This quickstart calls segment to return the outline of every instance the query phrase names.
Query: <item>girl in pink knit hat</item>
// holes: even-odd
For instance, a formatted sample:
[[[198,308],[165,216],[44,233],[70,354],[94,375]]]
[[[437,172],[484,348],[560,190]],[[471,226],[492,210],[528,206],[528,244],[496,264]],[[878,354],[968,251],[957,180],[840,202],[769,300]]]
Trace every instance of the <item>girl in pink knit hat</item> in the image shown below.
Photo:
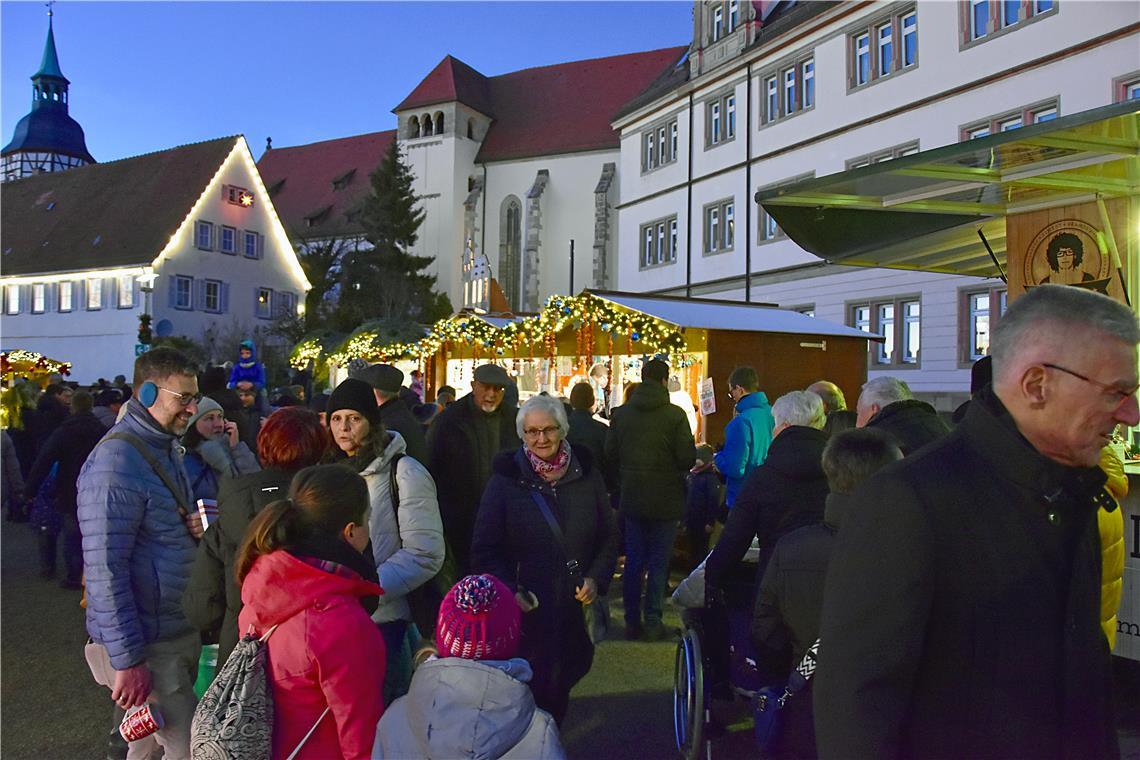
[[[448,592],[441,604],[436,626],[434,651],[415,671],[408,694],[391,703],[378,723],[372,758],[444,757],[564,759],[556,725],[550,715],[536,706],[528,685],[533,673],[527,660],[518,657],[521,629],[521,611],[510,588],[492,575],[473,575],[463,578]]]

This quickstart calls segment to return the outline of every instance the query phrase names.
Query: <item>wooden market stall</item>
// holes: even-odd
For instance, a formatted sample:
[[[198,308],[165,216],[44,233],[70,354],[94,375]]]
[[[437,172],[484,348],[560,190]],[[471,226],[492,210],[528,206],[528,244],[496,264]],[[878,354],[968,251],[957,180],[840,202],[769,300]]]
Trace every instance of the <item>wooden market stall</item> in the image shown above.
[[[866,377],[868,341],[880,339],[861,331],[769,305],[586,290],[575,296],[552,296],[540,313],[533,315],[493,315],[464,312],[437,323],[421,341],[377,347],[362,338],[360,358],[423,368],[428,401],[443,384],[454,386],[461,395],[468,390],[475,366],[490,361],[504,366],[517,382],[521,399],[543,392],[567,397],[573,384],[587,379],[594,365],[604,365],[613,404],[620,403],[626,384],[639,381],[642,362],[657,355],[668,360],[673,370],[672,377],[695,410],[700,410],[703,385],[707,415],[695,415],[698,439],[715,444],[723,441],[723,428],[732,417],[732,404],[726,399],[728,374],[739,365],[753,365],[770,400],[821,379],[836,381],[849,397],[856,397]],[[355,357],[351,351],[328,358],[342,366]]]

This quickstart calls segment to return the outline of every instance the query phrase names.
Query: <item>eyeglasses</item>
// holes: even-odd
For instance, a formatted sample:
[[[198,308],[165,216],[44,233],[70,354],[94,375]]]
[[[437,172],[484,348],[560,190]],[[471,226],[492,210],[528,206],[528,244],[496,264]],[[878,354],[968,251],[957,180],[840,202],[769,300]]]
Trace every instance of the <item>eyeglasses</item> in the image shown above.
[[[1114,408],[1117,408],[1130,398],[1135,396],[1140,388],[1140,384],[1129,389],[1122,389],[1118,387],[1105,384],[1069,369],[1061,366],[1049,363],[1043,363],[1042,366],[1051,369],[1058,370],[1099,388],[1106,394],[1116,399]]]
[[[540,437],[553,438],[560,432],[560,427],[545,427],[543,428],[532,428],[524,429],[524,436],[530,439],[536,439]]]
[[[177,397],[179,403],[182,407],[186,407],[193,403],[199,402],[202,398],[202,393],[179,393],[164,387],[158,386],[159,390]]]

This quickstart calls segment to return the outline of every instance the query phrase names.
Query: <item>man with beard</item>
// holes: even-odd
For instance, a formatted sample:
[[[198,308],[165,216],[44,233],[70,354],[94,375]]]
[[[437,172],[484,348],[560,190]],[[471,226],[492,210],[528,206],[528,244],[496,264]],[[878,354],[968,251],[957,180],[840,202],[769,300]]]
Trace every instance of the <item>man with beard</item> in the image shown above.
[[[196,703],[193,686],[200,649],[199,635],[183,615],[181,601],[202,529],[196,510],[192,511],[191,489],[183,465],[179,440],[197,409],[198,389],[195,366],[178,350],[157,347],[136,359],[134,375],[135,394],[127,403],[127,412],[89,456],[78,478],[78,518],[82,534],[87,600],[87,629],[91,639],[85,654],[96,681],[112,690],[112,698],[122,710],[147,703],[164,718],[164,726],[147,742],[158,741],[169,760],[189,758],[190,725]]]
[[[492,461],[498,452],[518,448],[521,444],[516,428],[517,405],[504,402],[507,387],[512,384],[505,370],[493,364],[484,364],[475,369],[470,393],[449,406],[434,419],[427,438],[428,467],[436,483],[445,539],[457,565],[458,578],[468,574],[474,524],[483,491],[492,473]]]

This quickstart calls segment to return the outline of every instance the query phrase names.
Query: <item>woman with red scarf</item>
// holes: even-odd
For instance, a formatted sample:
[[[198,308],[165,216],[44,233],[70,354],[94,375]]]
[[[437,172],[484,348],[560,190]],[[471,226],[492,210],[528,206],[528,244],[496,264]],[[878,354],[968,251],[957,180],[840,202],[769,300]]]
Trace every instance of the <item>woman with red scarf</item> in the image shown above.
[[[516,598],[523,611],[522,656],[530,662],[534,672],[531,688],[538,706],[551,714],[560,725],[568,706],[570,689],[590,670],[594,650],[586,628],[583,608],[607,590],[616,562],[618,534],[600,468],[585,449],[573,447],[564,440],[569,427],[563,402],[548,396],[535,396],[521,406],[516,423],[522,448],[500,453],[493,462],[493,474],[483,494],[471,546],[472,572],[493,574],[516,591]]]

